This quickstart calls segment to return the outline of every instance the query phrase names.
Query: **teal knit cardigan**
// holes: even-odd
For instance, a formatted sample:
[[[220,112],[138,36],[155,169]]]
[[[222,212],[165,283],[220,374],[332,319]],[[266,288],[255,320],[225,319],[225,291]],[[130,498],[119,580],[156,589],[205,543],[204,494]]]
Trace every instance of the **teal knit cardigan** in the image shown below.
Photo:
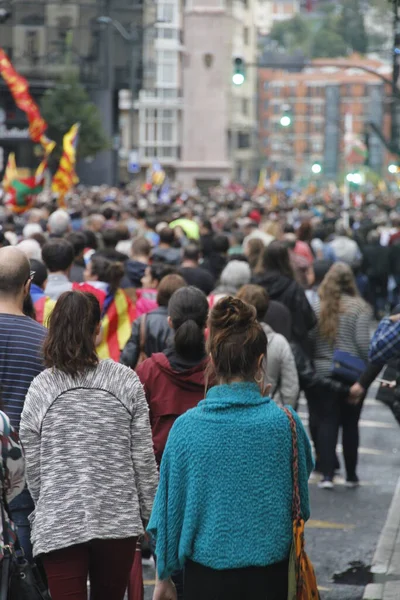
[[[288,558],[292,539],[292,443],[290,425],[287,415],[271,399],[261,396],[258,385],[250,383],[236,383],[212,388],[198,406],[177,419],[170,433],[161,464],[160,480],[148,529],[156,543],[157,568],[160,579],[165,579],[174,571],[182,568],[187,558],[217,570],[269,565]],[[299,472],[302,516],[306,521],[309,517],[308,479],[313,467],[310,443],[299,417],[294,413],[297,427],[299,451]]]

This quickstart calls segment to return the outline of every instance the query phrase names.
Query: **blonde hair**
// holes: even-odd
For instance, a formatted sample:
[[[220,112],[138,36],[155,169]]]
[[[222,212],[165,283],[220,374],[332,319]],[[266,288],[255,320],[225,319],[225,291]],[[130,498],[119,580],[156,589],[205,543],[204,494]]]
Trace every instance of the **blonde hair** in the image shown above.
[[[339,315],[343,312],[342,301],[343,295],[354,297],[359,297],[359,294],[351,267],[343,262],[336,262],[329,270],[322,282],[318,291],[320,302],[319,331],[322,337],[326,338],[333,344],[335,343],[339,322]]]

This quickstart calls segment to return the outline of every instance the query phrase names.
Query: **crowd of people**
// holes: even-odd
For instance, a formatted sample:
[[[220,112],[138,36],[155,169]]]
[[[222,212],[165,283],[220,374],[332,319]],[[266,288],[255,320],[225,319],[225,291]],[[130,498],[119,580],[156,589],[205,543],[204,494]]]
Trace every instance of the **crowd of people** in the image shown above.
[[[140,545],[146,528],[158,568],[154,600],[255,599],[287,599],[293,511],[292,423],[281,407],[289,405],[297,436],[301,517],[309,519],[308,478],[313,470],[319,474],[319,487],[333,490],[336,472],[343,467],[348,488],[358,486],[358,424],[367,390],[384,365],[391,362],[396,374],[400,348],[400,217],[391,198],[370,198],[362,210],[354,208],[343,220],[339,201],[284,197],[273,209],[265,198],[215,188],[205,200],[197,190],[177,196],[171,204],[160,204],[151,197],[131,197],[126,191],[82,190],[73,196],[67,210],[40,204],[22,216],[0,214],[0,372],[2,409],[3,505],[2,526],[15,526],[27,559],[41,562],[53,600],[86,600],[88,577],[94,600],[123,600],[126,589],[130,600],[142,600]],[[308,404],[311,443],[296,411],[302,391]],[[394,414],[399,406],[397,378],[388,382]],[[340,464],[335,450],[341,428],[344,464]],[[382,320],[370,344],[375,320]]]

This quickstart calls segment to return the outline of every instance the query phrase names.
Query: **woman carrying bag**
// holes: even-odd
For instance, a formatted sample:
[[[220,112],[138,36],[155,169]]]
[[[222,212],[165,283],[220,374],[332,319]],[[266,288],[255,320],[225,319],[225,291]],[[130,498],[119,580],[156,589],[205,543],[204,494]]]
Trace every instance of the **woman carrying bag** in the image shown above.
[[[263,367],[267,338],[256,317],[255,309],[238,299],[227,297],[217,303],[210,314],[208,349],[217,385],[210,389],[204,401],[177,419],[170,432],[161,464],[160,481],[148,530],[156,541],[158,580],[153,600],[173,599],[173,587],[169,578],[174,571],[184,568],[184,600],[266,600],[287,600],[290,587],[288,582],[289,560],[293,538],[293,442],[291,424],[287,414],[264,394]],[[300,499],[299,516],[306,521],[309,517],[308,478],[313,466],[310,443],[298,416],[289,409],[296,429],[298,477],[298,488]]]

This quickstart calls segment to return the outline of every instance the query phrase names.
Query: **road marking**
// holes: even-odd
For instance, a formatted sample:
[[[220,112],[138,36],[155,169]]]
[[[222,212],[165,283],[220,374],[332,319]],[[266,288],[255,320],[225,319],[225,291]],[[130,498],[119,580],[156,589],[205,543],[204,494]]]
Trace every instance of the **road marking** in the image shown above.
[[[318,590],[321,591],[327,591],[325,592],[331,591],[331,588],[324,587],[322,586],[318,586]]]
[[[156,582],[156,580],[144,580],[143,583],[146,586],[155,586]]]
[[[390,452],[386,452],[376,449],[372,448],[360,447],[358,449],[359,454],[372,455],[380,456],[385,455],[392,455],[392,453]],[[341,453],[343,453],[343,449],[342,444],[338,444],[337,447],[337,451]]]
[[[357,526],[350,524],[345,524],[319,520],[310,519],[306,524],[306,528],[321,529],[327,529],[340,530],[353,529]]]
[[[318,484],[318,483],[321,479],[321,475],[317,473],[313,472],[310,477],[309,480],[309,484],[314,485]],[[334,482],[335,486],[345,486],[346,482],[346,481],[343,477],[339,476],[335,476],[334,478]],[[378,485],[378,482],[364,481],[360,481],[360,486],[365,487],[374,486]]]
[[[364,402],[364,406],[385,406],[383,403],[375,399],[371,398],[367,398]],[[307,402],[306,398],[302,396],[299,401],[299,405],[307,407]]]

